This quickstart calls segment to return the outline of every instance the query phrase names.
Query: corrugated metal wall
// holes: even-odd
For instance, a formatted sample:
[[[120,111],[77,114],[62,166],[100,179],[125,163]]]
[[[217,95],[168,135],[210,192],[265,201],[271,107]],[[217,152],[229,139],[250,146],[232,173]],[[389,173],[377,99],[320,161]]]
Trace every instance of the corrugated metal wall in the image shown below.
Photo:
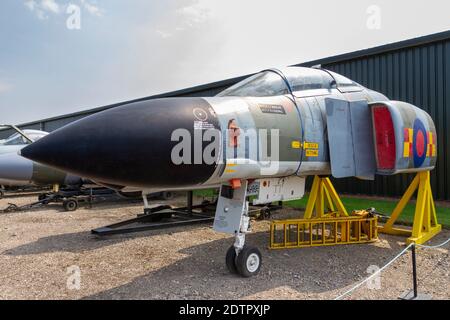
[[[450,188],[447,184],[450,180],[450,147],[448,139],[450,135],[450,78],[450,40],[446,40],[398,50],[351,60],[321,65],[323,67],[344,75],[356,81],[369,88],[383,93],[393,100],[402,100],[413,104],[425,110],[431,115],[435,122],[438,134],[438,162],[437,167],[432,174],[432,187],[436,198],[450,200]],[[354,179],[348,179],[337,181],[336,186],[342,192],[380,195],[387,196],[398,196],[402,194],[411,180],[411,176],[400,175],[393,177],[378,177],[375,182],[365,182]]]
[[[427,111],[433,118],[436,124],[438,135],[438,164],[436,169],[432,174],[432,186],[436,199],[450,200],[450,188],[447,184],[450,180],[450,143],[448,139],[450,135],[450,108],[445,107],[450,103],[450,31],[437,34],[343,55],[300,64],[304,66],[311,66],[319,64],[323,67],[344,75],[356,81],[369,88],[383,93],[393,100],[400,100],[409,102]],[[339,191],[344,193],[378,195],[383,196],[400,196],[407,187],[412,178],[406,174],[393,177],[378,177],[375,182],[370,182],[353,179],[344,179],[335,181],[336,186]],[[227,87],[243,79],[242,77],[145,98],[139,100],[163,97],[180,96],[213,96]],[[38,121],[20,126],[22,128],[33,128],[52,131],[66,124],[96,112],[113,107],[121,105],[122,103],[74,114]],[[0,132],[0,138],[6,136],[7,132]]]

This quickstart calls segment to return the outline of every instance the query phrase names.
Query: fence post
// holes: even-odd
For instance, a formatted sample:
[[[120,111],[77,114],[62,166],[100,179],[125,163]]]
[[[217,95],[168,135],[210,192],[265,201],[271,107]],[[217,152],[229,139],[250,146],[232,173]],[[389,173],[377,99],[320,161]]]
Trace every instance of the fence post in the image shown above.
[[[400,296],[401,301],[402,300],[431,300],[432,296],[431,295],[423,294],[419,294],[418,291],[417,271],[416,250],[416,245],[414,242],[411,247],[412,268],[413,286],[413,290],[409,290]]]
[[[413,299],[416,299],[418,296],[417,274],[416,253],[416,246],[414,243],[411,248],[412,255],[412,265],[413,271],[412,269],[413,275],[413,295],[414,293]]]

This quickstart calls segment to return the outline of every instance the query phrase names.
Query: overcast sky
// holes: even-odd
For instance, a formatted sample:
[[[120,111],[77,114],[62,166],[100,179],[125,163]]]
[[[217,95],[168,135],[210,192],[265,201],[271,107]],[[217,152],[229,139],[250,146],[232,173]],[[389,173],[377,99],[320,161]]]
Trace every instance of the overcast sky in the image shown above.
[[[167,0],[161,1],[137,0],[0,0],[0,123],[22,123],[158,93],[175,90],[254,72],[270,67],[284,66],[438,32],[450,29],[450,0],[415,1],[409,0],[378,0],[315,1],[287,0],[268,1],[258,0]]]

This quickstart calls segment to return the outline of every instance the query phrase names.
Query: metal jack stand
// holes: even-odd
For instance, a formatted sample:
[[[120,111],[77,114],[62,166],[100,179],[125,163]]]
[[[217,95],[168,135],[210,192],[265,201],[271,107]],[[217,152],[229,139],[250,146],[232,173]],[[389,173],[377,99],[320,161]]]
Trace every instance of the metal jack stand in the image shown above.
[[[400,298],[402,300],[431,300],[432,296],[431,295],[418,293],[417,273],[416,254],[416,247],[414,243],[411,248],[412,263],[413,279],[413,289],[405,292]]]
[[[210,223],[214,220],[213,211],[215,208],[215,203],[205,202],[198,205],[193,205],[193,193],[188,191],[187,198],[187,206],[180,208],[173,208],[167,205],[162,205],[151,207],[148,202],[147,195],[143,194],[144,208],[144,213],[139,215],[135,218],[99,228],[90,231],[91,233],[98,236],[107,236],[112,235],[134,233],[151,230],[155,230],[206,223]]]
[[[323,177],[315,176],[308,201],[304,217],[304,219],[310,219],[314,216],[314,210],[317,218],[324,218],[333,215],[340,217],[348,217],[349,215],[333,185],[328,177]],[[325,207],[327,207],[328,211],[325,211]]]
[[[405,236],[409,237],[406,242],[409,244],[411,243],[422,244],[426,242],[436,235],[441,231],[442,227],[437,221],[437,216],[430,183],[430,174],[429,170],[424,172],[419,172],[414,179],[392,213],[391,217],[384,226],[379,229],[379,232],[388,234]],[[415,211],[413,227],[412,230],[408,230],[394,227],[395,222],[399,217],[407,204],[417,190],[417,199]]]

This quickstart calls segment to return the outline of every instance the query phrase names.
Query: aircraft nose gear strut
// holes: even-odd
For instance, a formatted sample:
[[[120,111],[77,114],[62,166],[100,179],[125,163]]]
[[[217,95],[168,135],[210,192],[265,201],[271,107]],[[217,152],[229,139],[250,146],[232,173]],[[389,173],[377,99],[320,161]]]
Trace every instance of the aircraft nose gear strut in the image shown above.
[[[229,271],[234,274],[238,274],[244,277],[250,277],[258,274],[260,270],[262,262],[262,257],[260,252],[256,247],[252,247],[245,244],[246,240],[246,234],[250,233],[249,203],[246,199],[247,195],[247,180],[238,187],[233,189],[232,185],[222,185],[219,196],[214,225],[216,231],[235,235],[235,240],[234,245],[229,248],[226,254],[226,265]]]

